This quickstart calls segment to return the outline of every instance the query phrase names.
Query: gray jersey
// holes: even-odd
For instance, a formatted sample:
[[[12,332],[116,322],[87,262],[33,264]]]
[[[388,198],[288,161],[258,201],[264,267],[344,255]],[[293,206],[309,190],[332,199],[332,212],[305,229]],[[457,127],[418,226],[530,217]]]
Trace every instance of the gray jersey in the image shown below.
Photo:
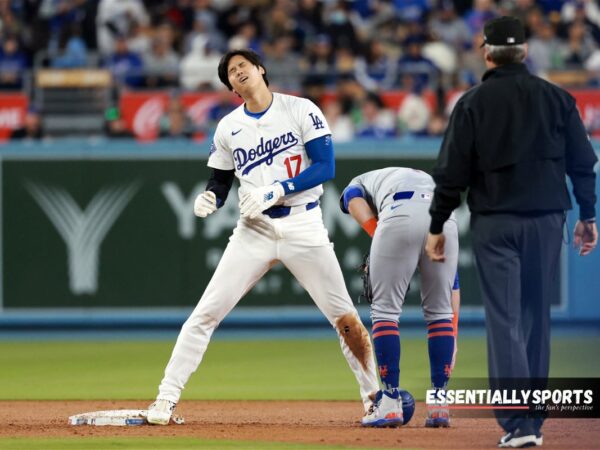
[[[401,313],[407,289],[416,268],[420,270],[422,305],[425,319],[428,323],[436,320],[452,318],[453,314],[450,296],[455,277],[458,257],[458,234],[454,214],[444,225],[447,260],[443,263],[431,262],[425,253],[424,248],[431,219],[428,210],[433,197],[435,184],[431,176],[422,171],[410,168],[401,168],[391,167],[367,172],[352,179],[345,191],[355,188],[361,189],[364,198],[378,215],[378,225],[372,240],[370,251],[370,275],[373,292],[373,302],[371,306],[371,316],[374,321],[381,320],[397,321]],[[342,209],[346,212],[341,200]]]
[[[431,176],[420,170],[409,168],[391,167],[364,173],[352,179],[348,186],[357,186],[363,189],[365,194],[365,198],[369,203],[377,212],[379,217],[385,217],[393,214],[394,194],[401,192],[412,192],[422,200],[431,201],[435,183]]]

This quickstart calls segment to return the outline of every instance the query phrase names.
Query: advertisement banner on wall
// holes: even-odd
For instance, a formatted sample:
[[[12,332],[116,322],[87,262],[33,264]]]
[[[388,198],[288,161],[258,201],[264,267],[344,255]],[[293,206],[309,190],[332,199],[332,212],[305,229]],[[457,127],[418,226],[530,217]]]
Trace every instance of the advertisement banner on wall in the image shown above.
[[[10,136],[12,130],[20,128],[23,126],[25,117],[28,107],[29,101],[26,95],[19,93],[13,94],[0,94],[0,141],[7,140]]]
[[[198,219],[192,214],[195,196],[204,190],[209,173],[205,159],[86,159],[6,160],[2,163],[4,220],[2,257],[5,262],[3,277],[3,308],[168,307],[192,306],[198,301],[220,259],[229,237],[239,217],[237,192],[235,184],[224,207],[206,219]],[[339,196],[345,186],[357,173],[387,166],[405,166],[429,170],[433,161],[423,159],[403,160],[391,159],[338,159],[336,181],[327,183],[321,202],[322,213],[352,297],[357,300],[362,286],[357,268],[370,244],[370,239],[351,218],[339,210]],[[243,300],[240,306],[277,305],[311,305],[310,298],[280,263],[274,267]],[[468,210],[464,207],[457,211],[462,246],[459,265],[464,304],[478,304],[478,288],[468,239]],[[419,280],[417,275],[410,286],[407,303],[413,306],[420,305]]]

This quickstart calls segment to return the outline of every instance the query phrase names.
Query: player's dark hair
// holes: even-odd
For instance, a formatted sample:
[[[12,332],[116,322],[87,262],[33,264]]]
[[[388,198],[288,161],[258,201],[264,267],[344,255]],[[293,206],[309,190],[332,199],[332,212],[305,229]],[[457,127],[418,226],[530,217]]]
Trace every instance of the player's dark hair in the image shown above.
[[[249,49],[237,49],[228,51],[221,59],[218,66],[218,75],[220,80],[229,90],[233,90],[228,78],[228,66],[230,59],[237,55],[241,56],[257,67],[262,67],[265,73],[262,75],[266,85],[268,86],[269,82],[267,78],[267,71],[265,66],[264,66],[260,57],[257,53]]]

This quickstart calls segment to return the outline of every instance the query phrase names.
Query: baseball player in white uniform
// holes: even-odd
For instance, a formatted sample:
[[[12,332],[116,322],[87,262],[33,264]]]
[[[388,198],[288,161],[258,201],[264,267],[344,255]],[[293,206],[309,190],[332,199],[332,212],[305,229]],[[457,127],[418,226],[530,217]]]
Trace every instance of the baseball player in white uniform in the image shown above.
[[[422,307],[428,330],[428,344],[432,386],[437,389],[445,389],[454,363],[455,345],[459,303],[457,270],[458,248],[458,236],[456,220],[453,216],[445,224],[444,232],[447,238],[447,257],[444,263],[432,263],[425,254],[425,244],[430,221],[429,210],[435,184],[431,176],[420,170],[393,167],[368,172],[355,177],[344,190],[340,200],[340,206],[343,212],[350,214],[372,238],[369,273],[372,290],[371,316],[373,325],[372,334],[383,391],[379,393],[375,405],[362,420],[363,426],[375,427],[403,425],[402,401],[399,386],[400,334],[398,324],[409,283],[416,269],[420,270]],[[448,409],[442,404],[428,410],[427,427],[449,427]]]
[[[160,385],[157,400],[149,407],[148,422],[163,425],[168,423],[186,382],[199,365],[214,330],[237,303],[275,263],[282,262],[303,286],[338,333],[343,353],[359,384],[361,396],[366,412],[378,387],[369,335],[361,321],[346,289],[342,273],[323,222],[318,200],[323,193],[322,183],[333,178],[335,169],[331,133],[320,109],[309,100],[271,92],[268,88],[266,70],[257,54],[248,50],[233,50],[222,57],[218,70],[221,81],[244,100],[244,104],[222,119],[216,129],[208,163],[212,173],[205,192],[197,197],[194,208],[197,217],[204,217],[216,211],[225,201],[235,176],[240,181],[239,195],[241,216],[218,265],[198,304],[182,328]]]

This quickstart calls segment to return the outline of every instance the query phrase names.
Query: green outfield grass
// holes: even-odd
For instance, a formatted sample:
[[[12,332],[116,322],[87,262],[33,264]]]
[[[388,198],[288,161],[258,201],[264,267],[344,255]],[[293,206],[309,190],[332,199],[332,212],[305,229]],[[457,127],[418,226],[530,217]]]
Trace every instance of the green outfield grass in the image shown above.
[[[32,342],[4,342],[0,343],[0,399],[56,400],[95,399],[154,399],[165,365],[170,355],[174,341]],[[357,399],[357,387],[333,334],[330,340],[280,340],[218,341],[212,342],[198,371],[194,374],[183,395],[182,400],[201,399],[223,399],[272,400],[293,399],[348,400]],[[551,375],[569,377],[600,377],[600,360],[595,357],[600,341],[599,337],[554,339],[552,349],[552,362]],[[418,396],[428,384],[428,360],[426,339],[404,338],[402,344],[401,385]],[[484,338],[460,338],[458,360],[453,377],[486,377],[486,365],[485,342]]]

